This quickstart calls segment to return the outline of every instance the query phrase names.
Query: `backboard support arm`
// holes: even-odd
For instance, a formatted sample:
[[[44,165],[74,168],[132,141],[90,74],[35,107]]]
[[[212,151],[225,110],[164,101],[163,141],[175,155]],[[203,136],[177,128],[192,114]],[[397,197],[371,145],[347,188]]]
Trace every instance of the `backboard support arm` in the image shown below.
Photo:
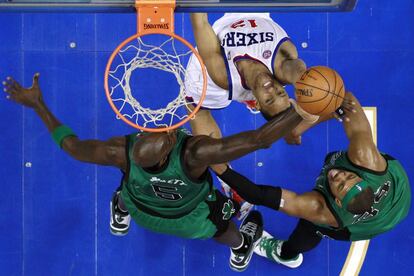
[[[174,10],[176,6],[175,0],[135,0],[135,6],[137,13],[137,30],[139,34],[158,33],[166,34],[170,33],[174,33]]]

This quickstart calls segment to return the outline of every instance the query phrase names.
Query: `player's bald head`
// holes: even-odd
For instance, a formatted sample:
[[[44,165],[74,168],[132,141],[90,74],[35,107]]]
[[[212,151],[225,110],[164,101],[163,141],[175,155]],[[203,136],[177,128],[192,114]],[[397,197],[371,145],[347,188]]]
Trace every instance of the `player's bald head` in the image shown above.
[[[155,166],[165,159],[171,151],[175,144],[176,140],[176,130],[171,132],[147,133],[140,134],[138,138],[133,147],[133,161],[139,166],[145,168],[151,167]]]

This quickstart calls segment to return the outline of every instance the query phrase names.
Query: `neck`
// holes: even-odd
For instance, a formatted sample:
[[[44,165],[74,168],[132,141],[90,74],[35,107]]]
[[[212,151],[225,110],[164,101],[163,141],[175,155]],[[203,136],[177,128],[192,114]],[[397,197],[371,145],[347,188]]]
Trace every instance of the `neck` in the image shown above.
[[[240,74],[244,79],[246,83],[247,86],[252,90],[253,90],[255,85],[257,76],[262,73],[269,73],[269,71],[267,67],[262,64],[262,63],[250,60],[241,60],[236,63],[236,66]]]

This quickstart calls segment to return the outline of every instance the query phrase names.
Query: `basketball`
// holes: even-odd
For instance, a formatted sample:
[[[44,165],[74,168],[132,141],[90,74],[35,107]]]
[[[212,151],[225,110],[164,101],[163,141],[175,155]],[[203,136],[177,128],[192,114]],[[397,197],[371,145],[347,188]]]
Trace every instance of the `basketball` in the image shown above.
[[[307,112],[314,115],[323,116],[331,113],[338,109],[342,103],[345,95],[345,89],[343,81],[339,74],[334,70],[328,67],[322,66],[316,66],[308,69],[295,84],[295,96],[298,104]]]

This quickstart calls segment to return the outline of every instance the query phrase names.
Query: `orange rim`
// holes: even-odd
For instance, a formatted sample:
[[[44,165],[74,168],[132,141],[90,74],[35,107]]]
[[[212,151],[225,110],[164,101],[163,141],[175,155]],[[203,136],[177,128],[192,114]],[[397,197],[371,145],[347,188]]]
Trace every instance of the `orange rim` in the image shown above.
[[[205,67],[201,57],[196,50],[188,41],[172,32],[169,33],[165,32],[155,32],[153,31],[150,33],[143,34],[139,33],[134,35],[130,37],[125,40],[114,50],[109,59],[105,71],[104,80],[104,84],[106,96],[109,103],[111,107],[116,114],[123,121],[127,124],[135,128],[143,131],[152,132],[162,132],[172,130],[177,128],[183,125],[193,118],[200,108],[205,98],[207,86],[207,75]],[[108,83],[109,72],[114,59],[122,48],[131,41],[147,34],[160,34],[170,36],[178,40],[188,47],[194,54],[198,60],[201,66],[203,78],[203,87],[202,94],[199,101],[197,105],[190,114],[186,118],[179,122],[170,126],[163,128],[154,128],[144,127],[137,124],[133,122],[120,113],[118,109],[114,104],[110,95],[110,91]]]

